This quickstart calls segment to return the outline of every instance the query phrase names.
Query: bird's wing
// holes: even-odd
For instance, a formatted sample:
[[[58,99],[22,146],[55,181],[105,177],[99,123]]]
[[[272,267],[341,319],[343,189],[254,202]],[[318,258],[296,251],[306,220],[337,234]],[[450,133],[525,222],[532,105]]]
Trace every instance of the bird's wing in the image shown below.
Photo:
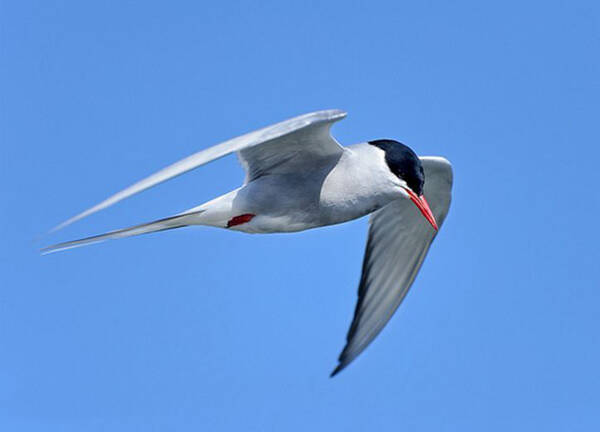
[[[299,116],[229,140],[193,154],[159,171],[115,194],[94,206],[58,225],[51,231],[55,231],[120,201],[179,175],[234,152],[238,153],[247,172],[247,180],[279,167],[301,158],[305,163],[310,156],[316,158],[343,153],[343,148],[328,134],[332,123],[345,117],[346,113],[339,110],[324,110]]]
[[[343,152],[343,148],[330,134],[331,125],[346,116],[345,112],[334,110],[309,114],[277,125],[277,139],[260,139],[260,145],[245,146],[237,151],[240,161],[246,172],[246,183],[266,174],[304,171],[318,164],[320,160],[328,161],[332,158],[339,158]]]
[[[378,334],[389,320],[404,298],[413,282],[421,266],[436,232],[411,201],[402,199],[393,202],[371,215],[368,237],[358,292],[358,300],[351,325],[347,335],[347,342],[338,359],[338,365],[332,373],[332,377],[344,368],[363,351]],[[452,175],[451,165],[446,159],[438,157],[422,157],[425,181],[423,194],[427,200],[440,228],[448,212],[451,199]]]

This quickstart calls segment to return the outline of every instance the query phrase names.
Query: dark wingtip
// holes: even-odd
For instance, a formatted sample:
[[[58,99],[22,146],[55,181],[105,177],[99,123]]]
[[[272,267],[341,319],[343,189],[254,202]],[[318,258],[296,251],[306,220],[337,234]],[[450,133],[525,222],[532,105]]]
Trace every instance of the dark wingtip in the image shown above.
[[[344,369],[345,365],[344,365],[340,363],[331,373],[329,377],[332,378],[335,376]]]

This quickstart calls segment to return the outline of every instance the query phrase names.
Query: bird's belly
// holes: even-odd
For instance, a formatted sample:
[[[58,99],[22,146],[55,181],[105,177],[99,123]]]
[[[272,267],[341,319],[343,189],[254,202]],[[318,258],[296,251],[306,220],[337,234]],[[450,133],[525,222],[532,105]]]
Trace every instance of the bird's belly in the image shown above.
[[[321,206],[321,217],[322,225],[328,225],[337,224],[360,218],[373,212],[385,206],[390,200],[377,199],[377,197],[369,196],[357,196],[349,199],[330,201],[325,201]]]
[[[324,225],[323,224],[313,223],[305,220],[293,218],[293,215],[286,216],[256,215],[252,220],[247,223],[230,228],[247,233],[265,234],[270,233],[288,233],[302,231]]]
[[[391,192],[380,185],[376,176],[372,177],[346,169],[338,170],[335,169],[321,172],[308,172],[303,175],[298,174],[265,176],[243,187],[233,202],[233,209],[240,214],[248,213],[254,215],[250,221],[230,228],[249,233],[262,233],[295,232],[318,227],[342,223],[365,216],[386,205],[393,200],[399,198],[397,191]]]
[[[239,213],[248,213],[254,215],[251,220],[246,223],[231,227],[231,229],[250,233],[273,233],[296,232],[324,225],[319,208],[319,186],[318,177],[312,176],[288,175],[271,175],[260,178],[240,189],[237,194],[232,206],[233,211]]]

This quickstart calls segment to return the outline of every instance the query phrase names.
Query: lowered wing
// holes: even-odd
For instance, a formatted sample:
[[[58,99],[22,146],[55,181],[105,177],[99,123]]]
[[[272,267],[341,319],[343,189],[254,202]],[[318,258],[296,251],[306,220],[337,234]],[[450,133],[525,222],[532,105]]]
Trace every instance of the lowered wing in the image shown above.
[[[369,232],[358,293],[358,299],[352,323],[347,335],[347,342],[338,359],[339,363],[331,375],[333,376],[344,368],[361,353],[378,334],[389,320],[404,298],[413,282],[422,264],[436,233],[430,224],[420,213],[416,206],[408,200],[396,200],[371,215]],[[445,159],[438,157],[421,157],[425,176],[424,193],[440,229],[448,212],[451,198],[452,176],[451,164]]]

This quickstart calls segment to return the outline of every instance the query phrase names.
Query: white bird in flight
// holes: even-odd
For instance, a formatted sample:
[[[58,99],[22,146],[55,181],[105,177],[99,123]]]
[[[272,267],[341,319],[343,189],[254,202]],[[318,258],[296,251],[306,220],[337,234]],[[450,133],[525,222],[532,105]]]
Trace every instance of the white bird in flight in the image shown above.
[[[252,233],[270,233],[293,232],[345,222],[371,214],[368,238],[358,291],[358,300],[345,345],[331,376],[335,375],[356,358],[380,332],[403,300],[414,280],[429,248],[448,212],[451,198],[452,170],[449,161],[441,157],[419,157],[408,147],[394,140],[378,140],[342,147],[330,134],[331,125],[347,115],[341,110],[325,110],[299,116],[227,141],[196,153],[175,163],[136,183],[55,227],[55,231],[144,190],[236,151],[246,174],[244,185],[213,200],[171,217],[78,240],[61,243],[42,249],[45,254],[97,242],[193,225],[205,225]]]

